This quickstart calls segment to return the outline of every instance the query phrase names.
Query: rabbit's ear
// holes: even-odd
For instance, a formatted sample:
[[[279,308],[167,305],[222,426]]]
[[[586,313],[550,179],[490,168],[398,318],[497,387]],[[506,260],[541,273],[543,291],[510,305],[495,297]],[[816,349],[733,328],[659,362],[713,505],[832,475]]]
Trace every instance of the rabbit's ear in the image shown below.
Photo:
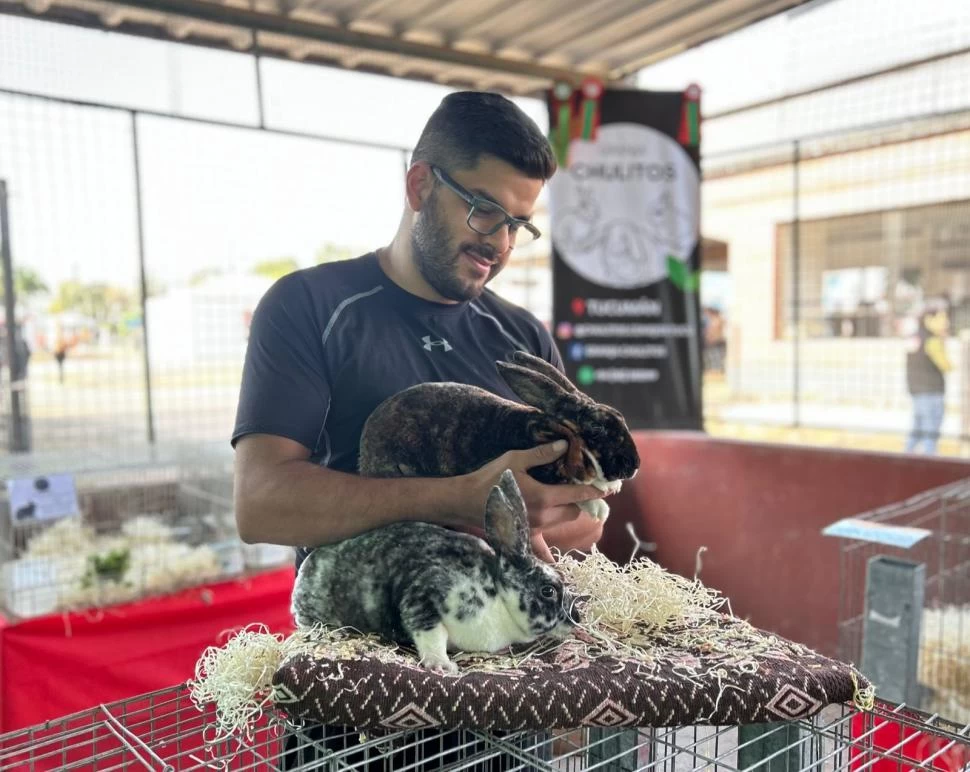
[[[572,392],[568,392],[548,377],[520,365],[501,362],[496,363],[500,374],[515,394],[521,398],[526,404],[536,407],[546,412],[554,414],[561,401],[566,397],[575,402],[575,396]]]
[[[511,470],[504,470],[497,485],[492,487],[486,504],[485,521],[485,531],[486,539],[497,552],[515,556],[527,556],[531,551],[527,515],[523,499]]]
[[[510,357],[510,361],[534,371],[547,377],[567,392],[580,393],[578,388],[558,369],[552,364],[541,358],[520,350],[515,350]]]

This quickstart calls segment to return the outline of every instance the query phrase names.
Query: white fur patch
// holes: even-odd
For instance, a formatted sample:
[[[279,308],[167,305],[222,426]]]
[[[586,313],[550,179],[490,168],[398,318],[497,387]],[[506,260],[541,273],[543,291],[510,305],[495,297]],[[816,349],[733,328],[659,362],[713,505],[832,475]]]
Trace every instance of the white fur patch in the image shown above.
[[[586,482],[574,480],[576,484],[585,484],[593,486],[609,495],[617,493],[622,489],[622,480],[608,481],[605,477],[597,459],[587,448],[581,450],[593,466],[596,476],[591,480]],[[604,521],[608,518],[610,510],[609,505],[602,499],[596,499],[579,503],[580,509],[586,512],[595,520]]]
[[[582,450],[593,466],[596,472],[596,477],[587,484],[589,484],[609,494],[614,494],[619,492],[622,488],[622,480],[618,480],[610,481],[605,478],[601,467],[595,456],[587,449],[584,448]]]
[[[443,620],[447,633],[449,649],[473,652],[478,651],[494,653],[507,647],[513,643],[530,643],[535,637],[529,633],[529,621],[527,615],[519,610],[518,594],[509,590],[501,590],[494,598],[480,593],[485,602],[484,607],[476,609],[468,616],[460,620],[456,618],[454,612],[447,614]],[[446,600],[447,609],[456,610],[461,606],[461,593],[468,593],[478,588],[471,580],[463,580],[450,590]]]
[[[602,499],[595,499],[578,503],[579,508],[589,514],[595,521],[604,521],[608,518],[610,510],[609,505]]]

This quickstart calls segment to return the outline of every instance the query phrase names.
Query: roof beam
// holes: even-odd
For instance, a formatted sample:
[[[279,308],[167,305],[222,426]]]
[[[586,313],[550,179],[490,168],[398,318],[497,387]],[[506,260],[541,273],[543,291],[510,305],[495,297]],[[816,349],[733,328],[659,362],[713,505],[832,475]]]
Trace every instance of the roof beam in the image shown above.
[[[520,0],[498,0],[491,5],[485,7],[478,15],[464,21],[461,27],[460,34],[453,34],[449,37],[456,39],[465,39],[465,33],[471,30],[483,22],[490,22],[497,14],[504,13],[510,8],[519,4]],[[407,26],[414,27],[429,24],[429,20],[443,16],[447,17],[452,5],[461,5],[462,0],[447,0],[436,10],[426,15],[422,18],[409,21]]]
[[[518,61],[495,56],[424,44],[389,37],[322,25],[282,16],[222,5],[204,0],[126,0],[120,5],[253,30],[263,31],[339,45],[403,56],[450,63],[456,65],[550,80],[566,80],[577,84],[583,75],[577,71],[544,65],[531,61]]]
[[[368,19],[394,4],[397,0],[373,0],[372,2],[366,3],[363,7],[359,8],[352,18],[361,19]]]
[[[665,5],[672,4],[675,8],[684,6],[682,0],[675,3],[670,0],[648,0],[641,4],[637,10],[630,12],[626,9],[618,13],[614,13],[611,18],[596,25],[594,29],[588,29],[578,32],[567,38],[557,40],[555,44],[551,45],[544,49],[537,50],[537,56],[542,56],[557,50],[563,50],[578,42],[591,40],[606,33],[606,37],[613,31],[630,31],[635,36],[644,34],[642,30],[652,28],[657,22],[656,16],[663,14]],[[702,7],[707,4],[707,0],[698,0],[694,4]],[[613,48],[614,44],[610,43],[609,48]]]
[[[537,58],[547,54],[552,50],[561,50],[560,42],[574,37],[573,29],[577,21],[585,21],[586,36],[601,24],[606,23],[615,18],[612,14],[615,10],[616,0],[591,0],[574,9],[558,15],[556,19],[543,25],[524,29],[518,34],[505,37],[502,43],[511,44],[520,44],[523,40],[536,42],[525,44],[532,50],[537,52]],[[641,0],[645,2],[653,2],[656,0]],[[562,29],[567,31],[564,35]],[[558,37],[553,36],[554,31]]]

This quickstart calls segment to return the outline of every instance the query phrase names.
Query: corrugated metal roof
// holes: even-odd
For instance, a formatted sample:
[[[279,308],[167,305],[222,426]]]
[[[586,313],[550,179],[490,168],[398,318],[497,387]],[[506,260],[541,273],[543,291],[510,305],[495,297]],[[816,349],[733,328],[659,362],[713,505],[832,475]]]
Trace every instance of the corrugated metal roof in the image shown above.
[[[451,86],[501,90],[516,94],[532,94],[547,88],[557,77],[577,81],[586,74],[621,81],[646,65],[800,4],[805,0],[128,0],[124,4],[94,0],[0,0],[0,12],[29,16],[176,41],[219,47],[268,55],[402,77],[430,80]]]

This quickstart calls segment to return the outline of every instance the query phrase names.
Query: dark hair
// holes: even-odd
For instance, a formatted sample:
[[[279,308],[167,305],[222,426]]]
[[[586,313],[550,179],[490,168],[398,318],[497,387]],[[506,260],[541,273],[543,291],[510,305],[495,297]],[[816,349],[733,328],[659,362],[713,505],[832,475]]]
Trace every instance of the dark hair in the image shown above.
[[[931,298],[926,300],[918,316],[919,329],[920,333],[927,332],[931,332],[926,324],[928,318],[942,312],[950,313],[949,302],[943,298]]]
[[[474,168],[483,156],[493,156],[509,164],[530,178],[547,180],[556,172],[557,165],[551,146],[534,121],[509,99],[491,92],[465,91],[450,94],[444,98],[425,126],[412,153],[411,162],[423,161],[449,170]]]

